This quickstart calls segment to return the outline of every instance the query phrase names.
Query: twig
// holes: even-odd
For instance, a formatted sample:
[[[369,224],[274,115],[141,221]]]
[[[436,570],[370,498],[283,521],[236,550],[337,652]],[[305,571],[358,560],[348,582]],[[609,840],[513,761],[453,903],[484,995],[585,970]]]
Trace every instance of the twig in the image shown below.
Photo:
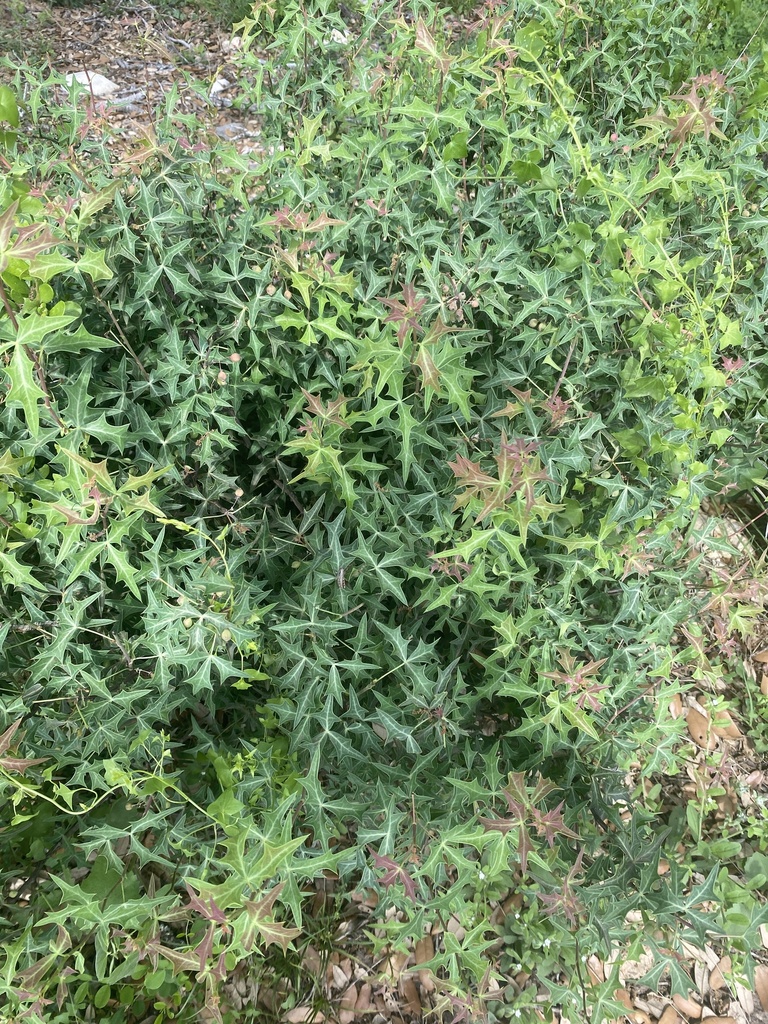
[[[553,401],[558,395],[560,387],[564,379],[572,357],[576,344],[576,337],[574,337],[569,349],[563,368],[558,379],[550,401]]]
[[[94,282],[91,281],[91,286],[94,296],[98,302],[106,312],[113,324],[123,346],[133,359],[147,382],[150,382],[150,377],[146,369],[133,348],[121,326],[115,317],[110,307],[105,301],[101,295]]]
[[[11,306],[1,279],[0,280],[0,299],[2,299],[3,304],[13,327],[15,331],[18,331],[18,321],[12,306]]]
[[[44,404],[49,414],[60,429],[65,430],[67,429],[65,424],[53,407],[51,394],[48,387],[43,368],[38,355],[30,346],[24,345],[24,351],[33,364],[35,368],[37,379],[43,393],[43,398]]]

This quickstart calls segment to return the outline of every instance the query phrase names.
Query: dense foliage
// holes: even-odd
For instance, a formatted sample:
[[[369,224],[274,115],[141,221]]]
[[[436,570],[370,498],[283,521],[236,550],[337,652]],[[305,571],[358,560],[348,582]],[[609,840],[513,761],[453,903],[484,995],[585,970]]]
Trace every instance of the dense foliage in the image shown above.
[[[768,19],[764,5],[756,0],[702,0],[699,11],[699,34],[697,40],[697,52],[701,53],[702,59],[714,61],[718,67],[759,52],[768,40]]]
[[[536,1015],[537,984],[578,1020],[588,997],[571,982],[585,953],[650,949],[674,990],[687,989],[680,943],[727,937],[737,970],[750,974],[764,906],[724,868],[741,843],[707,836],[708,799],[671,818],[659,798],[659,780],[678,771],[692,749],[671,709],[676,695],[718,669],[687,626],[701,591],[698,509],[706,498],[748,490],[765,475],[765,213],[768,82],[756,60],[721,73],[699,65],[691,40],[697,5],[642,1],[488,4],[462,36],[448,36],[428,2],[362,4],[353,31],[327,0],[286,0],[279,11],[264,4],[247,24],[242,70],[262,117],[263,154],[256,160],[226,150],[172,103],[140,150],[110,163],[97,110],[47,81],[0,91],[4,177],[0,183],[0,334],[5,382],[0,467],[2,622],[0,875],[5,946],[0,976],[7,1020],[193,1021],[202,1002],[215,1019],[244,1020],[227,1005],[226,984],[235,967],[288,956],[316,926],[303,910],[309,880],[333,872],[344,894],[374,890],[386,943],[405,949],[434,921],[460,920],[462,939],[447,929],[429,965],[450,1015],[482,996],[488,973],[523,964],[533,981],[483,1004],[493,1018]],[[615,1015],[615,975],[589,994],[593,1021]],[[491,910],[511,893],[517,901],[496,945]],[[647,923],[628,938],[624,918],[633,910]],[[734,603],[726,632],[744,626]]]

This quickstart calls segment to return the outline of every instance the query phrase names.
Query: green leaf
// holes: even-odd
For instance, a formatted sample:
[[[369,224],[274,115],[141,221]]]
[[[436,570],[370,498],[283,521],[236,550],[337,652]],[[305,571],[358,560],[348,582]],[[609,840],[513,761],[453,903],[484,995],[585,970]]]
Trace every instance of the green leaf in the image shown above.
[[[35,378],[35,370],[33,362],[27,354],[22,344],[18,343],[14,348],[10,365],[4,370],[11,383],[6,402],[12,404],[18,403],[22,406],[28,430],[32,437],[36,438],[39,434],[40,422],[38,403],[45,398],[45,394]]]
[[[136,598],[140,598],[141,596],[139,588],[136,582],[137,571],[131,566],[122,550],[109,542],[106,545],[106,559],[113,565],[116,570],[117,579],[126,585]]]
[[[47,338],[44,348],[47,354],[68,352],[75,353],[90,351],[99,351],[110,348],[116,347],[120,344],[115,340],[92,334],[81,324],[71,333],[60,332],[53,338]]]
[[[14,586],[29,586],[37,590],[46,590],[45,586],[36,579],[32,574],[29,568],[20,564],[14,555],[7,552],[0,552],[0,570],[4,575],[9,577]]]
[[[527,62],[536,61],[544,51],[544,41],[541,35],[542,27],[535,22],[531,22],[515,33],[514,42],[514,47],[518,52],[520,59]]]
[[[66,585],[69,586],[77,579],[86,574],[90,566],[93,562],[102,552],[106,546],[105,542],[92,541],[86,543],[83,549],[77,557],[66,580]]]
[[[656,401],[660,401],[665,397],[667,390],[664,381],[657,377],[645,376],[637,379],[626,384],[625,389],[627,397],[631,398],[650,397]]]
[[[469,131],[462,131],[454,134],[443,150],[442,159],[447,162],[454,160],[461,160],[466,158],[468,154],[468,148],[467,144],[469,136]]]
[[[17,345],[37,347],[47,335],[60,331],[77,319],[77,314],[69,315],[53,315],[47,316],[35,313],[17,317],[18,327],[16,334]]]
[[[38,255],[29,266],[29,275],[44,282],[48,282],[56,275],[67,272],[73,268],[75,263],[56,250],[55,252]]]
[[[79,271],[89,276],[93,282],[97,282],[105,280],[111,280],[114,275],[112,270],[106,265],[105,258],[105,252],[102,250],[94,250],[86,247],[85,251],[82,257],[77,261],[76,266]]]
[[[0,121],[4,121],[9,124],[14,128],[19,128],[19,114],[18,105],[13,91],[7,85],[0,85]]]

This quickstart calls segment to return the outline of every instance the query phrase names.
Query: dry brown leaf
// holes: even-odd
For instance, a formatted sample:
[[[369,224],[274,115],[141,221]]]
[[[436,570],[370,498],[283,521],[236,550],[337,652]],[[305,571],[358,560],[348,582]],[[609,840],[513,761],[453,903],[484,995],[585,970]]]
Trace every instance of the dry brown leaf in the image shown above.
[[[689,733],[694,742],[703,749],[712,750],[716,744],[716,739],[711,730],[711,724],[708,718],[695,708],[689,707],[686,713],[686,721]]]
[[[675,994],[672,998],[673,1003],[683,1016],[691,1020],[697,1020],[701,1017],[702,1009],[701,1004],[692,999],[684,997],[680,994]]]
[[[604,965],[596,955],[591,955],[588,959],[586,964],[590,983],[594,985],[599,985],[605,981],[605,970]]]
[[[322,974],[322,962],[319,954],[313,945],[309,944],[305,949],[302,958],[302,967],[311,975],[316,977]]]
[[[738,811],[738,805],[735,796],[731,791],[716,797],[716,803],[721,814],[725,817],[731,817]]]
[[[749,1017],[754,1012],[754,999],[753,994],[750,990],[734,979],[732,983],[738,1003]],[[733,1012],[733,1007],[730,1008]]]
[[[434,943],[431,935],[427,934],[418,939],[414,948],[414,962],[416,965],[428,962],[434,955]]]
[[[322,1024],[326,1019],[324,1014],[312,1006],[298,1006],[288,1011],[284,1014],[283,1019],[288,1024],[305,1024],[305,1022],[312,1022],[312,1024]]]
[[[717,1016],[708,1016],[706,1018],[707,1024],[738,1024],[735,1018],[730,1016],[725,1016],[721,1017]]]
[[[742,786],[751,789],[760,789],[764,784],[766,776],[764,771],[756,769],[740,780]]]
[[[393,981],[399,980],[410,954],[393,951],[385,960],[383,966],[383,972]]]
[[[523,904],[523,899],[521,893],[514,893],[514,894],[506,898],[503,904],[503,908],[506,914],[512,913],[513,911],[520,910]]]
[[[462,942],[466,934],[465,929],[456,915],[451,915],[448,920],[447,925],[447,930],[455,936],[458,942]]]
[[[347,988],[350,981],[349,977],[339,965],[330,963],[328,973],[328,982],[331,988],[341,990]]]
[[[768,965],[762,964],[757,964],[755,970],[755,991],[763,1011],[768,1012]]]
[[[371,1004],[371,1000],[372,986],[368,983],[363,983],[356,1001],[355,1008],[356,1015],[366,1014],[370,1010]]]
[[[742,733],[727,710],[722,709],[717,713],[715,721],[717,724],[713,724],[713,730],[717,736],[733,739],[738,739],[742,737]]]
[[[702,996],[706,996],[709,989],[708,986],[709,971],[705,963],[695,962],[693,966],[694,972],[694,986],[696,991]]]
[[[714,990],[718,990],[726,986],[725,975],[729,974],[731,970],[731,960],[729,956],[724,956],[713,970],[710,976],[709,981],[710,988]]]
[[[768,674],[763,674],[760,685],[760,690],[763,695],[768,695]]]
[[[626,1020],[630,1022],[630,1024],[652,1024],[649,1014],[643,1010],[635,1008],[626,1014]]]
[[[618,988],[615,993],[615,998],[625,1006],[628,1010],[632,1010],[633,1006],[632,1001],[627,990],[624,988]]]
[[[434,955],[434,943],[431,934],[426,934],[420,939],[416,943],[414,954],[414,960],[416,965],[428,962]],[[418,979],[424,993],[431,994],[435,989],[435,982],[431,971],[427,969],[422,969],[418,971]]]
[[[658,1024],[684,1024],[683,1019],[674,1005],[668,1004],[665,1008],[659,1019]]]
[[[763,664],[768,663],[768,648],[767,648],[753,655],[753,660],[759,663]]]
[[[356,986],[352,983],[344,993],[340,1001],[338,1015],[339,1024],[351,1024],[356,1015],[356,1007],[358,995]]]
[[[422,1009],[416,984],[412,978],[402,978],[400,982],[400,991],[410,1013],[416,1018],[420,1018],[422,1014]]]

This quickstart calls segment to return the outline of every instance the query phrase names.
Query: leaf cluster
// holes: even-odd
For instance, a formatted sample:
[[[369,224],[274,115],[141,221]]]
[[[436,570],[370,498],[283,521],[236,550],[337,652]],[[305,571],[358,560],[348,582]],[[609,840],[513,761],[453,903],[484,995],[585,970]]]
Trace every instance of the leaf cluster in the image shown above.
[[[660,883],[657,863],[683,835],[643,798],[651,781],[678,768],[683,744],[669,708],[688,664],[677,637],[695,608],[697,512],[710,496],[751,487],[765,474],[761,400],[768,376],[764,329],[765,84],[750,64],[723,75],[699,68],[685,29],[693,4],[488,5],[463,32],[450,34],[431,3],[360,5],[353,33],[330,2],[285,3],[278,16],[265,5],[245,22],[241,73],[261,113],[263,151],[256,160],[226,149],[171,101],[140,148],[112,164],[94,112],[33,86],[23,109],[0,93],[6,177],[0,187],[0,342],[5,380],[0,469],[2,887],[6,951],[1,984],[14,1014],[73,1022],[86,1006],[105,1022],[194,1017],[200,991],[212,1017],[225,1020],[231,972],[302,936],[306,881],[332,869],[347,892],[375,889],[387,944],[408,945],[438,927],[445,936],[430,966],[445,1000],[479,998],[488,973],[508,967],[494,958],[492,912],[512,893],[521,909],[502,926],[505,957],[531,966],[532,986],[508,990],[493,1014],[536,1013],[538,983],[577,1016],[583,998],[571,982],[582,955],[626,943],[626,913],[645,914],[650,944],[678,989],[687,983],[676,958],[684,942],[731,934],[746,966],[765,911],[753,900],[745,924],[717,907],[718,873],[691,889],[695,862],[682,862]],[[609,991],[595,996],[598,1016],[611,1010]],[[443,927],[457,918],[463,939]]]

